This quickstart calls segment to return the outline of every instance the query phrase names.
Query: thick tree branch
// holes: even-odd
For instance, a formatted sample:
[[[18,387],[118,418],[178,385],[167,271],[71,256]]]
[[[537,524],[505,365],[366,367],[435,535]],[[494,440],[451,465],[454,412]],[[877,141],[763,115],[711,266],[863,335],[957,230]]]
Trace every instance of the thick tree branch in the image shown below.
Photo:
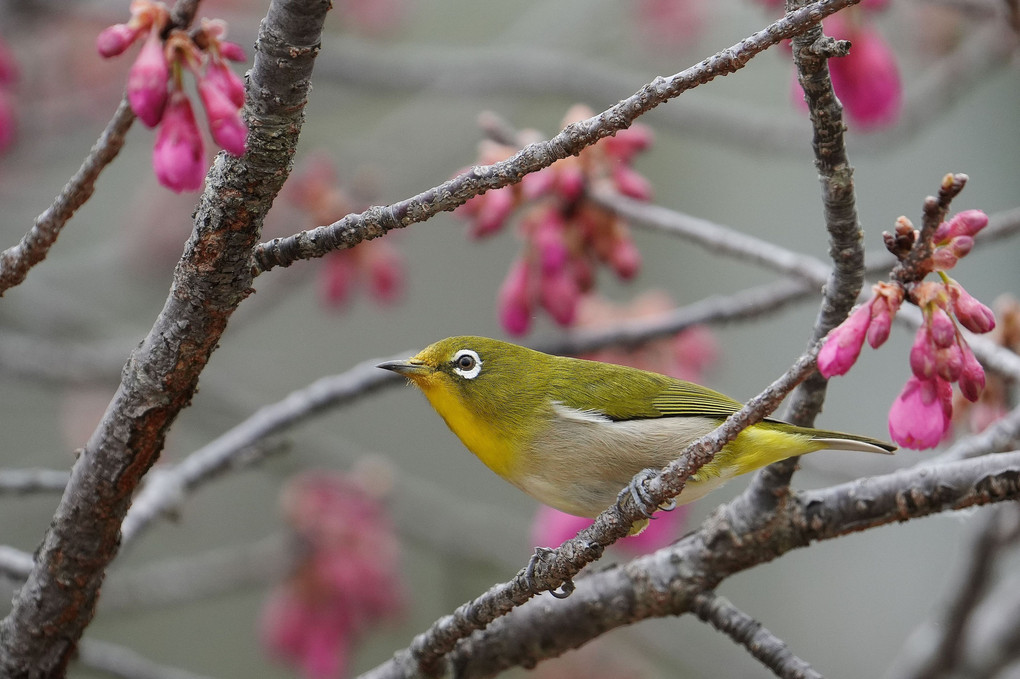
[[[659,77],[631,96],[598,115],[570,125],[550,140],[528,145],[509,159],[489,166],[476,166],[469,171],[412,198],[384,207],[374,207],[360,214],[349,215],[335,223],[261,244],[255,251],[254,275],[279,266],[287,266],[299,260],[320,257],[334,250],[349,248],[363,241],[379,237],[391,230],[426,220],[440,212],[453,210],[475,195],[518,182],[526,174],[539,170],[631,125],[637,117],[690,89],[740,69],[752,58],[769,47],[795,35],[840,9],[855,4],[860,0],[820,0],[786,16],[737,44],[669,78]]]
[[[117,393],[75,464],[68,486],[36,557],[34,570],[15,598],[11,613],[0,624],[0,673],[7,677],[61,677],[85,627],[90,622],[107,565],[117,553],[121,524],[140,480],[159,455],[167,432],[179,412],[191,402],[201,372],[221,336],[232,311],[251,291],[250,253],[258,238],[263,218],[286,177],[302,121],[309,80],[328,0],[272,2],[258,39],[257,52],[248,87],[249,153],[239,159],[220,154],[214,164],[196,212],[194,231],[175,272],[170,294],[152,329],[128,360]]]
[[[946,464],[935,469],[919,467],[850,482],[825,489],[788,495],[766,522],[742,496],[718,509],[700,528],[669,547],[626,564],[577,579],[575,592],[563,601],[540,596],[459,643],[449,657],[449,665],[461,679],[490,676],[515,665],[527,666],[580,646],[610,629],[653,617],[681,614],[690,611],[695,597],[714,588],[731,575],[769,561],[818,540],[830,539],[869,528],[900,522],[941,512],[1020,498],[1020,451]],[[400,652],[390,661],[363,675],[361,679],[393,679],[418,676],[406,650]]]

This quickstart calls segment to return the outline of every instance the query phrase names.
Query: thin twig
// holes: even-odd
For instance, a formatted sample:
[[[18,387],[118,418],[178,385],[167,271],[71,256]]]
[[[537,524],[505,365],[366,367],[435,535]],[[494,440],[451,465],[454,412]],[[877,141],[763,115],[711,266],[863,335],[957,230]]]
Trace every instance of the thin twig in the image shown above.
[[[793,654],[785,643],[752,617],[737,608],[729,601],[713,592],[705,591],[694,596],[691,605],[691,611],[700,619],[727,635],[737,644],[745,647],[751,655],[760,661],[777,676],[786,679],[822,679],[822,675],[816,671],[806,662]]]
[[[335,223],[261,244],[253,255],[253,276],[300,260],[320,257],[335,250],[350,248],[365,240],[377,238],[391,230],[426,220],[440,212],[453,210],[478,194],[518,182],[524,176],[574,154],[602,139],[630,126],[637,117],[695,87],[740,69],[753,57],[786,38],[794,36],[832,13],[854,4],[860,0],[821,0],[785,16],[771,25],[740,42],[669,78],[659,77],[631,96],[600,114],[568,126],[552,139],[527,146],[507,160],[487,166],[478,166],[440,185],[409,199],[387,206],[376,206],[360,214],[349,215]]]
[[[79,168],[55,199],[52,205],[37,217],[33,225],[18,244],[0,252],[0,295],[23,281],[31,268],[43,260],[56,240],[64,226],[78,208],[90,198],[95,188],[95,183],[100,173],[117,155],[123,146],[126,134],[135,117],[125,96],[120,103],[115,113]]]

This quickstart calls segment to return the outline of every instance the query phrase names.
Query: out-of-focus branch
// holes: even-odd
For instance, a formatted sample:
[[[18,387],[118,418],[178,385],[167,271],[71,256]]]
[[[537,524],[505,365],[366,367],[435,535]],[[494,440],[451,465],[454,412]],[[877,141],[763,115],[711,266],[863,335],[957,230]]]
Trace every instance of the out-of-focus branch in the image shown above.
[[[350,248],[365,240],[379,237],[391,230],[426,220],[440,212],[453,210],[474,196],[518,182],[524,175],[539,170],[631,125],[637,117],[695,87],[740,69],[753,57],[784,39],[792,37],[834,12],[854,4],[860,0],[819,0],[786,16],[737,44],[669,78],[660,77],[643,87],[639,91],[598,115],[570,125],[552,139],[528,145],[509,159],[487,166],[479,166],[412,198],[387,206],[374,207],[360,214],[349,215],[335,223],[262,244],[255,250],[253,268],[254,276],[279,266],[287,266],[299,260],[320,257],[335,250]]]
[[[579,578],[572,596],[561,601],[543,597],[522,606],[461,642],[448,658],[448,665],[462,678],[490,676],[511,666],[532,664],[580,646],[611,629],[653,617],[681,614],[690,611],[695,596],[714,589],[730,575],[772,560],[793,549],[865,529],[927,516],[944,511],[1020,498],[1020,451],[946,464],[934,469],[914,468],[809,492],[791,493],[765,523],[743,496],[717,510],[700,528],[669,547],[617,567]],[[393,659],[363,675],[361,679],[393,679],[418,676],[409,650],[398,652]]]
[[[68,471],[39,468],[29,469],[0,469],[0,494],[23,494],[43,492],[63,492],[70,476]]]
[[[159,456],[169,428],[194,395],[200,374],[218,343],[234,309],[251,291],[250,251],[258,241],[262,220],[287,176],[302,122],[312,67],[329,1],[325,0],[275,0],[270,6],[259,36],[247,91],[248,151],[241,159],[221,154],[215,160],[195,214],[193,232],[175,272],[166,304],[147,336],[133,352],[124,369],[120,387],[75,464],[65,492],[35,558],[35,566],[14,600],[11,612],[0,624],[0,675],[15,677],[62,677],[85,627],[91,621],[107,566],[118,552],[121,524],[140,481]]]
[[[400,47],[346,36],[325,48],[316,75],[362,88],[473,95],[519,93],[523,95],[552,95],[586,102],[596,107],[610,105],[644,76],[621,69],[617,66],[548,49],[484,49],[427,45]],[[858,154],[888,154],[927,129],[958,101],[981,85],[996,70],[1007,66],[1016,46],[1016,36],[999,13],[979,17],[985,22],[966,34],[954,51],[927,61],[925,69],[905,90],[901,118],[894,127],[853,136]],[[756,107],[735,107],[722,100],[690,99],[659,109],[653,114],[657,125],[669,127],[675,133],[771,157],[798,154],[809,128],[806,121],[781,108],[775,115]],[[991,0],[990,4],[1001,5],[1000,0]]]
[[[966,570],[956,585],[949,589],[954,593],[944,612],[924,623],[911,637],[902,651],[894,670],[888,675],[889,679],[936,679],[968,675],[965,658],[969,628],[980,603],[986,598],[993,585],[996,565],[1006,552],[1006,548],[1015,545],[1020,527],[1016,506],[1002,505],[987,516],[970,549],[961,551],[968,559]]]
[[[124,646],[95,639],[85,639],[80,643],[76,659],[77,663],[92,670],[123,679],[208,679],[207,675],[200,675],[177,668],[161,665]]]
[[[42,337],[26,335],[6,331],[0,341],[0,370],[8,374],[40,381],[61,384],[76,384],[114,381],[118,378],[125,359],[130,352],[132,341],[108,341],[90,344],[58,342]]]
[[[746,648],[750,654],[783,679],[822,679],[822,675],[813,669],[808,663],[794,655],[784,642],[753,618],[737,608],[729,601],[713,592],[702,592],[693,596],[691,603],[691,611],[703,621],[731,637],[734,642]]]
[[[261,446],[266,438],[283,431],[329,408],[354,399],[382,386],[400,382],[391,374],[374,367],[379,361],[364,361],[345,373],[322,378],[303,388],[292,392],[282,400],[263,407],[238,425],[191,454],[179,464],[151,475],[134,502],[124,521],[122,529],[124,544],[133,541],[153,520],[176,506],[187,492],[219,471],[233,464],[254,446]]]

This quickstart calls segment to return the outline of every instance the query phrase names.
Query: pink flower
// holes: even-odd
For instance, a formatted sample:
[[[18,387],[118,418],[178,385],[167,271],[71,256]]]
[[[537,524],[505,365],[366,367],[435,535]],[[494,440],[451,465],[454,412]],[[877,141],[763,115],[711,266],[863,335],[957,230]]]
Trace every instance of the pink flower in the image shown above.
[[[937,377],[931,380],[922,380],[913,375],[907,382],[903,390],[894,402],[889,413],[889,429],[890,435],[896,443],[904,447],[920,450],[936,447],[948,431],[951,423],[951,385]]]
[[[502,326],[512,335],[524,335],[528,330],[531,323],[531,306],[529,290],[529,268],[526,260],[518,259],[511,267],[499,291],[499,313]]]
[[[204,80],[215,83],[215,87],[226,93],[230,101],[239,109],[244,105],[245,97],[245,89],[243,80],[224,62],[217,60],[211,60],[204,75]]]
[[[325,257],[323,273],[321,280],[321,293],[327,306],[338,307],[347,302],[357,277],[357,266],[352,250],[341,250],[329,254]]]
[[[962,346],[962,368],[958,382],[962,395],[971,402],[977,401],[985,387],[985,374],[983,368],[976,358],[968,345],[965,342]]]
[[[834,15],[825,21],[826,30],[835,38],[851,40],[852,48],[847,56],[829,60],[830,75],[835,93],[843,104],[849,117],[862,128],[874,128],[891,124],[898,118],[902,97],[902,88],[895,56],[882,37],[873,27],[865,23],[853,24],[839,15]]]
[[[819,372],[826,378],[845,374],[856,361],[862,348],[871,319],[871,302],[859,307],[840,325],[830,331],[818,355],[817,362]]]
[[[169,77],[169,69],[162,41],[154,25],[129,72],[127,84],[127,94],[132,110],[147,127],[154,127],[161,121],[167,101],[167,84]]]
[[[948,284],[954,314],[961,324],[970,331],[980,334],[989,332],[995,328],[995,317],[991,309],[969,294],[964,288],[954,281]]]
[[[239,108],[232,100],[230,92],[225,87],[222,79],[204,77],[199,80],[198,90],[205,109],[214,141],[234,156],[242,156],[246,149],[247,127],[241,119]]]
[[[613,165],[612,172],[613,183],[618,192],[639,201],[650,201],[653,193],[651,183],[629,165],[620,163]]]
[[[204,145],[188,98],[182,91],[176,90],[171,95],[165,111],[155,144],[153,154],[153,165],[157,178],[161,184],[176,192],[198,190],[202,185],[205,173]]]
[[[282,504],[295,538],[299,541],[294,572],[275,591],[265,605],[261,618],[261,635],[263,642],[275,655],[296,665],[307,679],[334,679],[345,675],[351,647],[366,629],[382,620],[394,617],[402,609],[402,597],[397,568],[397,545],[393,529],[381,501],[354,477],[336,474],[309,473],[294,480],[284,491]]]
[[[542,305],[557,323],[563,326],[569,326],[573,324],[575,318],[578,303],[581,298],[581,291],[575,278],[567,270],[541,275],[539,287],[539,296]]]
[[[932,342],[931,335],[927,326],[923,324],[917,331],[910,353],[910,363],[913,374],[918,378],[927,380],[932,378],[936,373],[936,364],[935,347]]]
[[[946,243],[959,236],[968,236],[972,238],[988,224],[988,217],[983,211],[974,209],[961,212],[957,214],[948,221],[940,224],[933,237],[933,242],[941,244]]]
[[[126,24],[114,24],[103,30],[97,37],[97,51],[102,57],[107,58],[121,54],[137,39],[143,27]]]

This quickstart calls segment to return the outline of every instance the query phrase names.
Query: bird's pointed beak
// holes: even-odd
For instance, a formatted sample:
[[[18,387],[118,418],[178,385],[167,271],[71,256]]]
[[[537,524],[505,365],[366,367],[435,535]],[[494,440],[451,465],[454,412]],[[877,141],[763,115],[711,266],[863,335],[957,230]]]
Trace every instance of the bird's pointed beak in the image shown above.
[[[434,370],[432,367],[412,358],[413,359],[388,361],[377,364],[378,368],[389,370],[408,377],[430,373]]]

